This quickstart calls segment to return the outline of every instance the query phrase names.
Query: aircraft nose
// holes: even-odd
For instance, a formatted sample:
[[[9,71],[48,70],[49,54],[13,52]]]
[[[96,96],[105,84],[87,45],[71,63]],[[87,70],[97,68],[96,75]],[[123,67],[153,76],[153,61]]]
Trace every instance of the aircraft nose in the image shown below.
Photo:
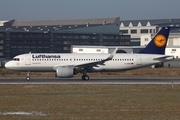
[[[8,62],[5,64],[5,68],[10,69],[11,68],[11,64],[12,63]]]

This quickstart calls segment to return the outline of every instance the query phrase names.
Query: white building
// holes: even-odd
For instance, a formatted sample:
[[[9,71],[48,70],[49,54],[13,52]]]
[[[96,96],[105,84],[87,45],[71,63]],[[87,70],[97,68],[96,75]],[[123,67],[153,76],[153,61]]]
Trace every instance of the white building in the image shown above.
[[[108,47],[104,46],[84,46],[72,45],[71,48],[71,53],[108,53],[109,51],[108,52]]]
[[[133,49],[136,49],[137,47],[138,46],[131,47],[133,46],[86,46],[76,45],[72,45],[71,48],[71,53],[102,53],[100,54],[105,53],[111,53],[114,49],[118,47],[117,53],[133,53],[133,50],[135,51],[137,51]],[[138,49],[140,49],[139,46]]]
[[[117,53],[136,53],[138,52],[146,46],[85,46],[72,45],[71,48],[71,52],[74,53],[102,53],[100,54],[105,53],[110,53],[117,47],[118,47],[118,49]],[[165,50],[165,55],[173,55],[175,59],[176,58],[180,58],[180,46],[167,46]]]
[[[165,54],[168,55],[173,55],[175,59],[176,58],[180,58],[180,46],[168,46],[166,49]]]

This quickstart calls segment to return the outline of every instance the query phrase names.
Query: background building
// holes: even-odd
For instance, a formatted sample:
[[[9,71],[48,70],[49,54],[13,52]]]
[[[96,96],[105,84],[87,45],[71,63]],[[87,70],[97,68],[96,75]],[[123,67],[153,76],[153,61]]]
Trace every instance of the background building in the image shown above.
[[[64,20],[48,20],[26,21],[21,21],[15,20],[5,21],[1,21],[0,32],[0,58],[11,58],[19,54],[31,52],[44,53],[53,53],[57,52],[62,53],[60,52],[66,53],[71,52],[71,45],[81,45],[110,46],[130,46],[130,35],[119,35],[119,28],[120,22],[119,17],[116,18],[108,18],[86,19]]]

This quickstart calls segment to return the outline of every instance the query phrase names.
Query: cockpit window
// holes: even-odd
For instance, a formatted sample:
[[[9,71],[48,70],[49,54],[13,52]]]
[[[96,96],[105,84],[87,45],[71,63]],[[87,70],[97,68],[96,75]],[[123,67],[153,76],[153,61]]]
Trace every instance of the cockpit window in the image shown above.
[[[12,60],[16,61],[20,61],[20,59],[19,58],[15,58]]]

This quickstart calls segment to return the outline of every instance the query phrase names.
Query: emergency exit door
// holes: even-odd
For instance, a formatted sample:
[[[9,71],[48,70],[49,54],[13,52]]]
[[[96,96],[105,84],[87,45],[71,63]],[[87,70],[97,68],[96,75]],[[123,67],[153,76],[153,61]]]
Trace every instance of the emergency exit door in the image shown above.
[[[137,55],[137,65],[142,65],[142,59],[141,55]]]
[[[31,54],[27,54],[26,56],[25,54],[25,65],[31,65]]]

